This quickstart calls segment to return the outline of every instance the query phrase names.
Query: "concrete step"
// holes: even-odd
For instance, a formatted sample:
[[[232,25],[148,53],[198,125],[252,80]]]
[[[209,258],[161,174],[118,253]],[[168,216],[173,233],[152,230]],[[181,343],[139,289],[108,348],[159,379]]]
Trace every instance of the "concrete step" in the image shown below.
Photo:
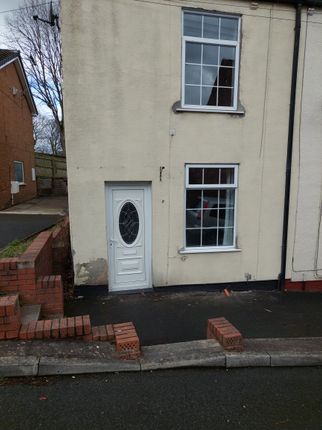
[[[39,318],[41,309],[41,305],[36,304],[38,305],[22,305],[21,308],[21,323],[24,324],[28,323],[32,321],[37,321]]]

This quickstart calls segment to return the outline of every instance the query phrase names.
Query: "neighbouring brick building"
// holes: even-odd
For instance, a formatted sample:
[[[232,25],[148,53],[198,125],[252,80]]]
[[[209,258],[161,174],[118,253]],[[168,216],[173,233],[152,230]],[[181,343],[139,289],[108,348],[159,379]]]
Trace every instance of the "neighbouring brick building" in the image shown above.
[[[0,49],[0,210],[14,204],[20,203],[36,196],[35,164],[33,130],[32,125],[32,117],[37,114],[37,110],[28,83],[20,55],[18,51],[6,50]],[[15,181],[19,182],[19,192],[12,194],[11,185],[11,181]]]

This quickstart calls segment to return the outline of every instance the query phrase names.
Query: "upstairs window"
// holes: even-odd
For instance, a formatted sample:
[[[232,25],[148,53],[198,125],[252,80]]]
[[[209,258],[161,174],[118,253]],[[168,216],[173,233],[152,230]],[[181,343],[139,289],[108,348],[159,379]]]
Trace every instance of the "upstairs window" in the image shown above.
[[[182,107],[217,111],[237,110],[238,78],[240,34],[240,17],[233,16],[183,11],[183,33],[182,86]]]

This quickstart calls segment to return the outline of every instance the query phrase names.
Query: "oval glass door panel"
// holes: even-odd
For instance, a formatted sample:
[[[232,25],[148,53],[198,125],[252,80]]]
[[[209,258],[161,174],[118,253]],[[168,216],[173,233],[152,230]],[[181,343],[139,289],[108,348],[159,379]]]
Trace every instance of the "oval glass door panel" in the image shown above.
[[[124,242],[129,245],[135,242],[138,235],[139,229],[139,215],[137,210],[133,203],[127,201],[122,207],[120,211],[119,218],[119,228],[120,234]]]

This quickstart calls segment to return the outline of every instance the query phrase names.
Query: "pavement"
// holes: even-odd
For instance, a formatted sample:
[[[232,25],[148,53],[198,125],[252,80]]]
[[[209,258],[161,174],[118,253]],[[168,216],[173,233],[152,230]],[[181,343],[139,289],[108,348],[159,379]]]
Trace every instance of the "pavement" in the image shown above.
[[[322,366],[322,335],[321,314],[322,294],[267,292],[253,292],[233,292],[231,296],[227,297],[220,293],[177,293],[165,294],[157,293],[122,296],[90,297],[75,299],[66,303],[65,314],[69,316],[90,313],[93,325],[131,321],[135,324],[142,346],[142,355],[140,359],[131,361],[122,361],[117,357],[114,346],[106,342],[87,342],[69,340],[51,341],[0,341],[0,376],[45,375],[111,372],[139,372],[186,367],[217,367],[222,368],[245,367],[316,366]],[[224,316],[240,330],[245,340],[245,352],[226,352],[215,340],[205,340],[207,319],[215,316]]]
[[[70,300],[65,303],[65,315],[72,316],[89,313],[93,325],[133,321],[143,345],[148,345],[188,341],[205,339],[207,319],[223,316],[239,329],[245,338],[316,337],[322,336],[322,293],[284,293],[277,291],[258,291],[232,292],[228,298],[222,292],[183,292],[163,293],[160,287],[157,292],[138,294],[116,295],[107,295],[107,290],[102,287],[100,296],[92,296],[91,292],[96,288],[88,287],[83,287],[83,298]]]
[[[19,204],[8,209],[0,212],[0,249],[4,247],[14,240],[22,240],[34,235],[45,229],[49,228],[60,220],[68,211],[68,204],[66,196],[51,196],[49,197],[40,197],[21,204]]]
[[[18,204],[0,212],[0,214],[13,214],[36,215],[60,215],[62,216],[68,213],[68,196],[43,196],[35,198],[23,203]]]

